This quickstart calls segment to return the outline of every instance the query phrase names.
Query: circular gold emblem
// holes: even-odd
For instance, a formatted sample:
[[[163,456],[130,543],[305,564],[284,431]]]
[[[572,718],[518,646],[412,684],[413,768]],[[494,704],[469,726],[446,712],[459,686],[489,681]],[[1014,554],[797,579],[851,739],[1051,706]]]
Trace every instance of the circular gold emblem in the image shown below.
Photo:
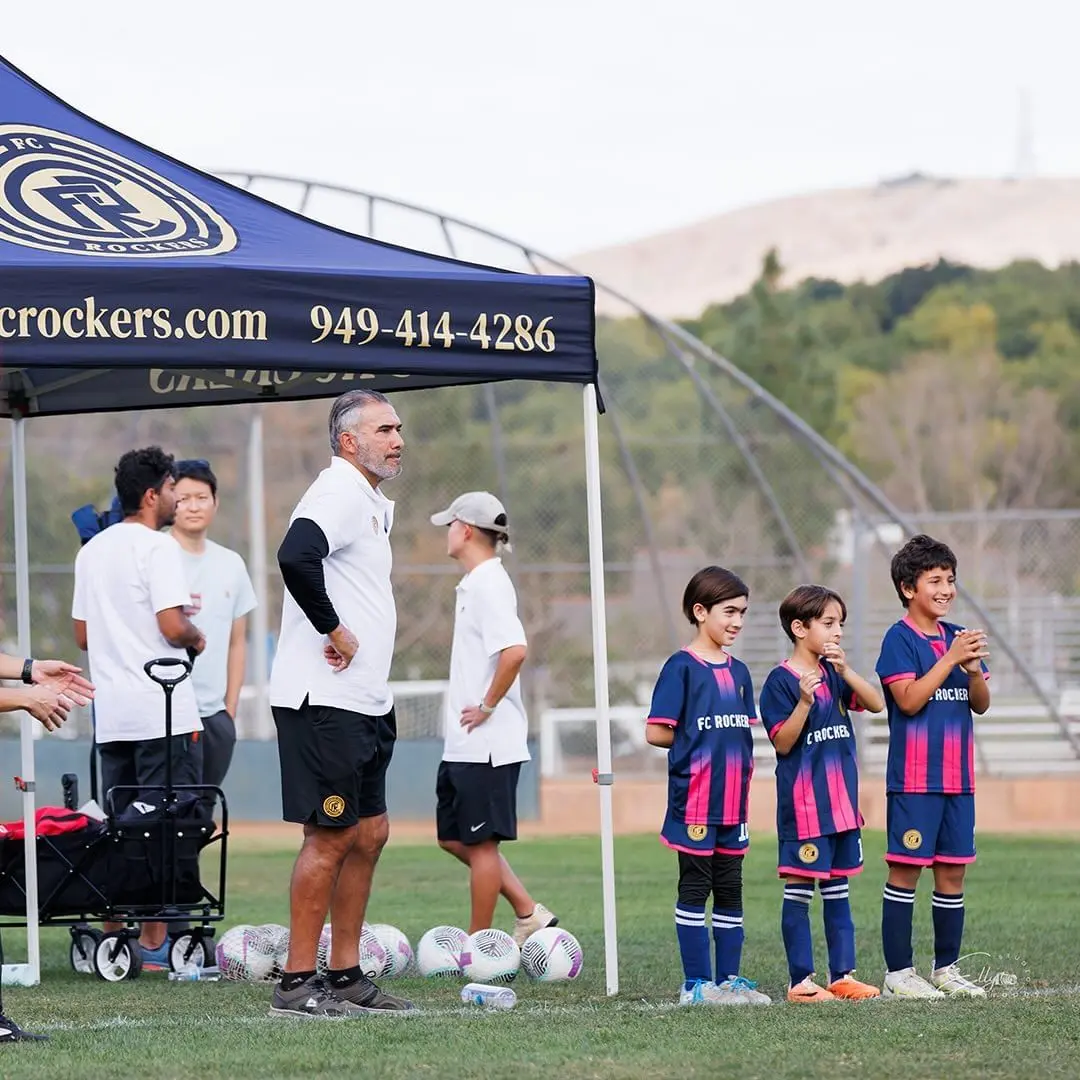
[[[799,850],[799,857],[801,861],[808,864],[817,861],[819,854],[817,846],[812,843],[804,843]]]
[[[345,801],[340,795],[331,795],[326,798],[323,803],[323,811],[328,817],[337,818],[341,816],[345,808]]]
[[[922,837],[920,831],[913,829],[909,829],[904,834],[902,840],[905,847],[909,850],[916,850],[922,845]]]
[[[700,841],[704,840],[707,834],[707,826],[699,824],[687,826],[687,834],[690,840],[695,841]]]

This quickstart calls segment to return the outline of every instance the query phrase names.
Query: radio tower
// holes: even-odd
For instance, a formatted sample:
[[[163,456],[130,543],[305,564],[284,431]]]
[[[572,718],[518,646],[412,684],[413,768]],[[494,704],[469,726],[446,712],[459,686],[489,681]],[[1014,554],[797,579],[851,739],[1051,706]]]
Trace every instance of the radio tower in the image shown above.
[[[1018,92],[1017,120],[1014,171],[1014,177],[1018,179],[1035,176],[1034,131],[1030,97],[1026,88],[1021,88]]]

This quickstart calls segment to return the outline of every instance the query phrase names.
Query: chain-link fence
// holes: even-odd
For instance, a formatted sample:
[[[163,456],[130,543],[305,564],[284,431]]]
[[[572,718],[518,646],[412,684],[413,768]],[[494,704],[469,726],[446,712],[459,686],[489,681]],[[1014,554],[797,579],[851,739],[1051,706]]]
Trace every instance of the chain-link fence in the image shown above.
[[[605,317],[598,326],[602,394],[608,411],[601,421],[603,510],[612,705],[640,719],[660,665],[691,633],[679,610],[684,584],[698,567],[715,561],[736,570],[751,587],[751,612],[736,651],[749,664],[757,686],[786,650],[775,612],[783,594],[800,581],[821,581],[842,590],[850,608],[845,642],[857,668],[871,673],[883,631],[901,613],[889,578],[888,559],[904,535],[876,501],[762,396],[709,353],[627,306],[625,318]],[[596,745],[589,720],[544,725],[560,709],[588,709],[593,699],[581,390],[522,382],[483,387],[444,388],[396,396],[407,445],[404,472],[384,489],[397,503],[393,541],[399,632],[392,678],[412,684],[447,678],[457,566],[445,554],[445,531],[431,526],[428,517],[464,490],[486,488],[500,494],[508,508],[515,551],[507,557],[531,645],[524,683],[532,722],[551,754],[592,767]],[[212,536],[248,557],[248,436],[254,408],[263,415],[270,641],[251,644],[271,651],[282,599],[274,552],[298,497],[328,460],[325,401],[38,419],[27,424],[33,644],[38,655],[74,655],[70,623],[71,565],[79,544],[69,513],[84,502],[109,503],[114,462],[128,448],[158,443],[180,456],[209,458],[221,482],[221,506]],[[925,516],[915,524],[952,543],[960,560],[960,577],[993,618],[988,629],[1015,652],[1012,660],[994,646],[995,701],[1031,711],[1019,720],[1044,724],[1065,758],[1077,759],[1055,715],[1080,678],[1076,609],[1080,602],[1080,512]],[[492,238],[451,231],[442,221],[443,244],[422,245],[412,233],[377,235],[511,268],[543,268],[539,257]],[[10,650],[15,633],[8,425],[0,443],[4,553],[0,563],[0,641]],[[649,771],[656,761],[617,723],[621,767]],[[419,711],[416,734],[439,735],[430,699]],[[265,718],[247,713],[240,728],[254,737],[272,730]],[[363,223],[326,212],[321,216],[363,231]],[[962,602],[957,617],[970,621]]]

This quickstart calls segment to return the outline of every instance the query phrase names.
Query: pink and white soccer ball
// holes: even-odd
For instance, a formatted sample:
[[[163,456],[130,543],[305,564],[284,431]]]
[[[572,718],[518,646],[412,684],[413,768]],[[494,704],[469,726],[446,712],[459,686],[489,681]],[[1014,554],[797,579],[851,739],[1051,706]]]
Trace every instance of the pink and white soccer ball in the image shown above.
[[[372,927],[365,923],[362,928],[359,944],[359,965],[364,975],[371,979],[381,978],[388,974],[392,966],[392,958],[387,949]]]
[[[428,977],[455,977],[461,975],[469,944],[469,937],[463,929],[447,925],[442,925],[429,929],[421,938],[416,949],[416,962],[421,975]]]
[[[390,966],[385,977],[400,977],[406,974],[414,963],[414,953],[407,936],[398,928],[389,924],[373,924],[370,928],[383,946],[389,958]]]
[[[533,933],[521,948],[521,965],[526,974],[534,980],[549,982],[571,980],[579,976],[583,967],[583,954],[580,944],[572,934],[557,927],[547,927]]]
[[[368,978],[379,978],[386,974],[390,966],[390,959],[385,948],[368,924],[364,922],[361,932],[356,963]],[[329,923],[324,926],[319,939],[317,950],[317,968],[320,973],[325,973],[329,967],[332,948],[332,929]]]
[[[521,954],[519,948],[510,935],[501,929],[487,928],[470,935],[468,942],[468,953],[463,955],[463,968],[465,976],[472,982],[492,984],[509,983],[515,978],[521,965]]]
[[[216,962],[224,978],[233,981],[268,981],[274,976],[276,958],[273,939],[262,928],[246,924],[241,924],[226,930],[216,944],[215,953]]]

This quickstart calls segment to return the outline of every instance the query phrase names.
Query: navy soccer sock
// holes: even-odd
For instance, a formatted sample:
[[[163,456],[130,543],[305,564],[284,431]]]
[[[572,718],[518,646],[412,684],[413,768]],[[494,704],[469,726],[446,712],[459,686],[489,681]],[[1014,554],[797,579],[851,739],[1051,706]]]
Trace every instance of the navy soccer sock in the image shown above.
[[[679,901],[675,909],[675,920],[677,937],[683,966],[685,983],[687,990],[694,981],[712,982],[711,962],[708,933],[705,924],[705,906],[692,905]]]
[[[932,895],[932,911],[935,945],[935,969],[945,968],[957,962],[959,958],[964,925],[964,894],[946,895],[935,890]]]
[[[813,895],[813,884],[787,883],[784,888],[781,925],[783,939],[788,961],[791,985],[796,985],[812,974],[814,969],[812,938],[809,917],[809,908]]]
[[[712,930],[715,948],[716,968],[716,976],[715,981],[719,984],[739,974],[744,938],[743,913],[741,909],[719,909],[714,905],[712,912]]]
[[[820,891],[823,901],[823,917],[828,950],[830,983],[855,969],[855,930],[849,900],[849,884],[847,878],[832,878],[820,883]]]
[[[883,893],[882,916],[882,942],[887,971],[892,972],[913,967],[912,927],[915,896],[915,891],[886,883]]]

